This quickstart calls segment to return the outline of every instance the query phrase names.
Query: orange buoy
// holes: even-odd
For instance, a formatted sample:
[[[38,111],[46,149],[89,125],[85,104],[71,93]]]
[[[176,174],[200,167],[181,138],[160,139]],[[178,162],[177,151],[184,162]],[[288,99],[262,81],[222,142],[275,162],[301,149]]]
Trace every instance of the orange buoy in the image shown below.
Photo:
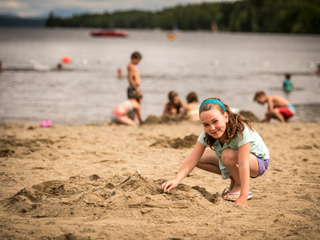
[[[167,39],[171,41],[177,40],[175,39],[177,38],[175,33],[170,33],[168,34],[167,35]]]
[[[62,63],[63,63],[67,64],[71,62],[71,58],[68,56],[64,56],[62,59]]]

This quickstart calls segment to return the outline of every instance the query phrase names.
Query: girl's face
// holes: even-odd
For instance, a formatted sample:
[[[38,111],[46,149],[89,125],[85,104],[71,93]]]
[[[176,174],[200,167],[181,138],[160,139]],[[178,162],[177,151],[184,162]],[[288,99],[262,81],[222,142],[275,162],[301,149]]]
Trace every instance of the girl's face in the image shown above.
[[[176,104],[180,103],[179,102],[179,100],[178,96],[175,96],[173,99],[173,103]]]
[[[226,112],[223,114],[218,110],[216,109],[212,109],[214,110],[205,111],[200,114],[200,119],[204,127],[205,132],[209,135],[216,139],[222,140],[223,141],[225,137],[226,124],[228,121],[228,115]]]

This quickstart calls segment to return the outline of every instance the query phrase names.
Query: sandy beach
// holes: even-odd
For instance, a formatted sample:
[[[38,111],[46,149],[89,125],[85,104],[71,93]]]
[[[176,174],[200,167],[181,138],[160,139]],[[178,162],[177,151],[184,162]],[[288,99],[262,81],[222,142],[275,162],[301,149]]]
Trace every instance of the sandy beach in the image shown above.
[[[174,177],[184,159],[189,155],[198,136],[203,131],[201,124],[184,121],[161,124],[148,124],[137,127],[98,125],[64,126],[55,125],[45,128],[32,124],[0,124],[0,239],[245,239],[318,239],[320,234],[320,123],[291,122],[287,124],[273,123],[254,123],[254,128],[259,132],[269,149],[271,156],[269,170],[261,177],[251,180],[251,191],[254,197],[248,203],[248,209],[223,200],[220,195],[229,182],[216,175],[196,169],[175,189],[169,194],[162,193],[160,186],[164,181]]]

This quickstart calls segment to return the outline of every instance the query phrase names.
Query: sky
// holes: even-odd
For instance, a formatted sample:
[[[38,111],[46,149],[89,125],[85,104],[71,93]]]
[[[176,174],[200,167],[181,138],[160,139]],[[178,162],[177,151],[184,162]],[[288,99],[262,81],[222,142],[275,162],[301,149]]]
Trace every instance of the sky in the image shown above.
[[[135,9],[156,11],[168,7],[172,7],[178,5],[185,5],[191,3],[216,2],[235,1],[233,0],[0,0],[0,14],[13,15],[25,18],[26,17],[48,17],[49,12],[53,11],[55,15],[62,17],[72,16],[73,14],[84,13],[94,13],[111,12],[121,10]]]

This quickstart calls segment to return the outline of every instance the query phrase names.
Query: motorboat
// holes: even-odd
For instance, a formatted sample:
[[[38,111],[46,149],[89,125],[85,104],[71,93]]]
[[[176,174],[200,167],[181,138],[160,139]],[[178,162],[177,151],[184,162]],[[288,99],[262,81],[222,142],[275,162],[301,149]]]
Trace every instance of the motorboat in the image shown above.
[[[129,34],[125,31],[113,30],[100,30],[98,31],[91,31],[91,36],[98,37],[127,37],[128,35]]]

